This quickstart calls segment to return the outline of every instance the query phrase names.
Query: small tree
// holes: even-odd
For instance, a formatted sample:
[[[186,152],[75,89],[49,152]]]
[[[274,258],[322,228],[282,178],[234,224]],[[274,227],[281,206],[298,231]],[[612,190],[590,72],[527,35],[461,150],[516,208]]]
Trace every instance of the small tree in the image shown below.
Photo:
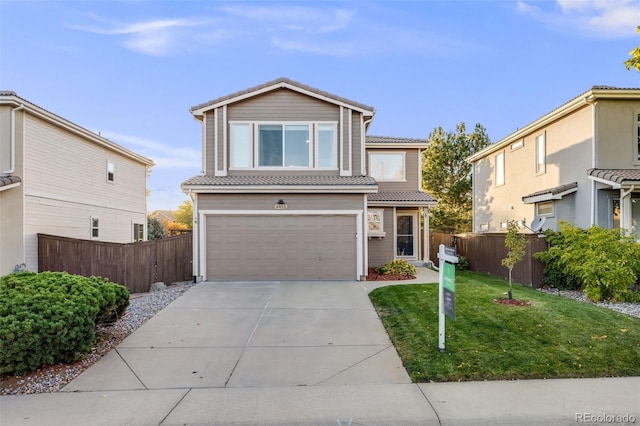
[[[163,225],[161,221],[156,217],[148,218],[148,227],[147,225],[148,233],[148,240],[153,240],[163,238],[165,235],[165,230]]]
[[[507,232],[505,240],[505,245],[509,250],[506,258],[502,259],[501,264],[509,269],[509,284],[508,299],[512,301],[512,270],[515,265],[523,259],[527,242],[525,236],[519,233],[519,228],[516,221],[510,220],[508,224]]]
[[[175,221],[184,225],[185,225],[188,230],[193,230],[193,206],[191,200],[186,200],[179,206],[177,211],[175,215],[176,220]]]
[[[640,45],[629,52],[630,58],[626,61],[624,63],[627,70],[634,69],[640,72]],[[636,32],[640,33],[640,26],[639,25]]]

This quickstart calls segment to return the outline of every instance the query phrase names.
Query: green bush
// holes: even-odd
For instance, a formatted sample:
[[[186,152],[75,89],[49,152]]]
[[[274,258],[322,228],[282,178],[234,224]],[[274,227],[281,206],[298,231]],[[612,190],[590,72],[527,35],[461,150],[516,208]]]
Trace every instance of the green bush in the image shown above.
[[[465,256],[457,255],[458,259],[458,263],[454,264],[456,270],[458,270],[465,271],[469,269],[469,263],[466,257]]]
[[[555,279],[564,274],[568,283],[577,284],[591,300],[596,301],[604,300],[617,301],[623,301],[630,300],[636,297],[631,289],[636,283],[640,274],[640,245],[630,236],[626,235],[620,229],[607,229],[595,226],[584,230],[562,221],[560,235],[549,233],[550,250],[535,256],[550,266]]]
[[[416,275],[416,270],[415,266],[402,259],[399,259],[394,261],[388,262],[376,268],[376,273],[383,275]]]
[[[94,343],[96,321],[107,321],[122,315],[128,304],[128,291],[123,287],[101,278],[87,278],[59,272],[45,272],[38,274],[30,272],[21,272],[0,277],[0,367],[0,374],[13,373],[24,373],[44,365],[59,362],[73,362],[90,352]]]
[[[581,287],[581,282],[577,277],[569,274],[561,262],[560,257],[567,247],[567,242],[562,232],[557,232],[549,229],[545,231],[545,236],[550,248],[546,251],[536,253],[532,256],[544,263],[543,280],[543,284],[563,290],[579,290]]]

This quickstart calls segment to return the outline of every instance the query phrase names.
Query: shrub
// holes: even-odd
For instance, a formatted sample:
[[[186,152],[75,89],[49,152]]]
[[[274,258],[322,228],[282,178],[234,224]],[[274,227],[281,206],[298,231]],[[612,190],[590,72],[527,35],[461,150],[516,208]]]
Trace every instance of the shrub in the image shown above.
[[[45,272],[38,274],[29,271],[0,277],[0,364],[0,374],[26,372],[47,364],[75,361],[91,350],[95,340],[95,326],[97,320],[104,321],[122,315],[128,304],[128,292],[125,288],[101,278],[87,278],[59,272]]]
[[[547,254],[538,255],[539,259],[553,265],[553,271],[558,275],[565,274],[571,282],[575,280],[588,298],[594,301],[606,300],[615,301],[624,301],[635,297],[630,289],[637,283],[637,278],[640,273],[640,245],[622,231],[617,229],[607,229],[594,226],[585,231],[565,222],[561,222],[560,237],[550,232],[551,238],[549,242],[551,246]]]
[[[458,259],[458,263],[454,264],[456,270],[458,270],[465,271],[469,269],[469,263],[466,257],[465,256],[457,255]]]
[[[567,242],[563,233],[550,230],[545,230],[545,236],[550,248],[546,251],[536,253],[532,256],[544,263],[543,280],[543,284],[563,290],[579,290],[581,287],[581,281],[575,276],[568,274],[565,268],[561,262],[560,257],[567,247]]]
[[[399,259],[394,261],[388,262],[376,268],[376,273],[383,275],[416,275],[416,270],[415,266],[402,259]]]

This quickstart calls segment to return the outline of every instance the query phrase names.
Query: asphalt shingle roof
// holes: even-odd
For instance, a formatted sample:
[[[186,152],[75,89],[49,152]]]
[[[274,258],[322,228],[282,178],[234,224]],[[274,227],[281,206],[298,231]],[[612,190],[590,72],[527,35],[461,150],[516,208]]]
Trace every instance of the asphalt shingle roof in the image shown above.
[[[431,195],[425,192],[417,191],[386,191],[384,192],[372,193],[367,195],[368,201],[377,202],[417,202],[421,203],[428,202],[435,203],[436,199]]]
[[[571,183],[557,186],[539,191],[526,195],[522,197],[524,199],[548,194],[553,195],[557,195],[575,188],[578,186],[577,182],[573,182]]]
[[[288,84],[299,88],[336,101],[354,106],[364,110],[374,111],[376,109],[371,106],[354,101],[325,91],[312,87],[285,77],[281,77],[260,85],[226,95],[192,107],[189,111],[194,111],[227,101],[250,93],[259,91],[266,88],[280,84]]]
[[[183,182],[182,186],[271,186],[275,185],[292,186],[357,186],[361,185],[368,186],[378,186],[374,178],[366,176],[324,176],[320,175],[316,176],[304,175],[258,175],[226,176],[215,176],[205,175],[203,176],[195,176]]]
[[[413,143],[418,144],[425,144],[429,143],[428,139],[411,138],[393,137],[384,136],[366,135],[366,144],[374,144],[378,143],[387,144],[393,143],[404,144],[409,144]]]
[[[640,170],[636,169],[588,169],[588,175],[616,183],[621,184],[628,181],[640,181]]]
[[[21,182],[20,178],[16,176],[8,176],[4,177],[0,176],[0,187],[7,186],[12,184]]]

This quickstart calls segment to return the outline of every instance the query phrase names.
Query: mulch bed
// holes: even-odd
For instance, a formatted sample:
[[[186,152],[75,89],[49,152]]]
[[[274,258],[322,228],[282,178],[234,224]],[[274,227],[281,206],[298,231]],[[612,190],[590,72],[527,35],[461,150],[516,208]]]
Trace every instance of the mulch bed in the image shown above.
[[[383,275],[377,273],[374,268],[368,268],[368,274],[366,280],[369,281],[374,281],[379,280],[383,281],[402,280],[409,280],[417,278],[413,275],[406,275],[402,274],[398,275],[387,274]]]
[[[515,299],[510,300],[506,298],[501,298],[497,299],[494,299],[495,304],[496,303],[508,305],[519,306],[530,306],[530,302],[517,300]]]

